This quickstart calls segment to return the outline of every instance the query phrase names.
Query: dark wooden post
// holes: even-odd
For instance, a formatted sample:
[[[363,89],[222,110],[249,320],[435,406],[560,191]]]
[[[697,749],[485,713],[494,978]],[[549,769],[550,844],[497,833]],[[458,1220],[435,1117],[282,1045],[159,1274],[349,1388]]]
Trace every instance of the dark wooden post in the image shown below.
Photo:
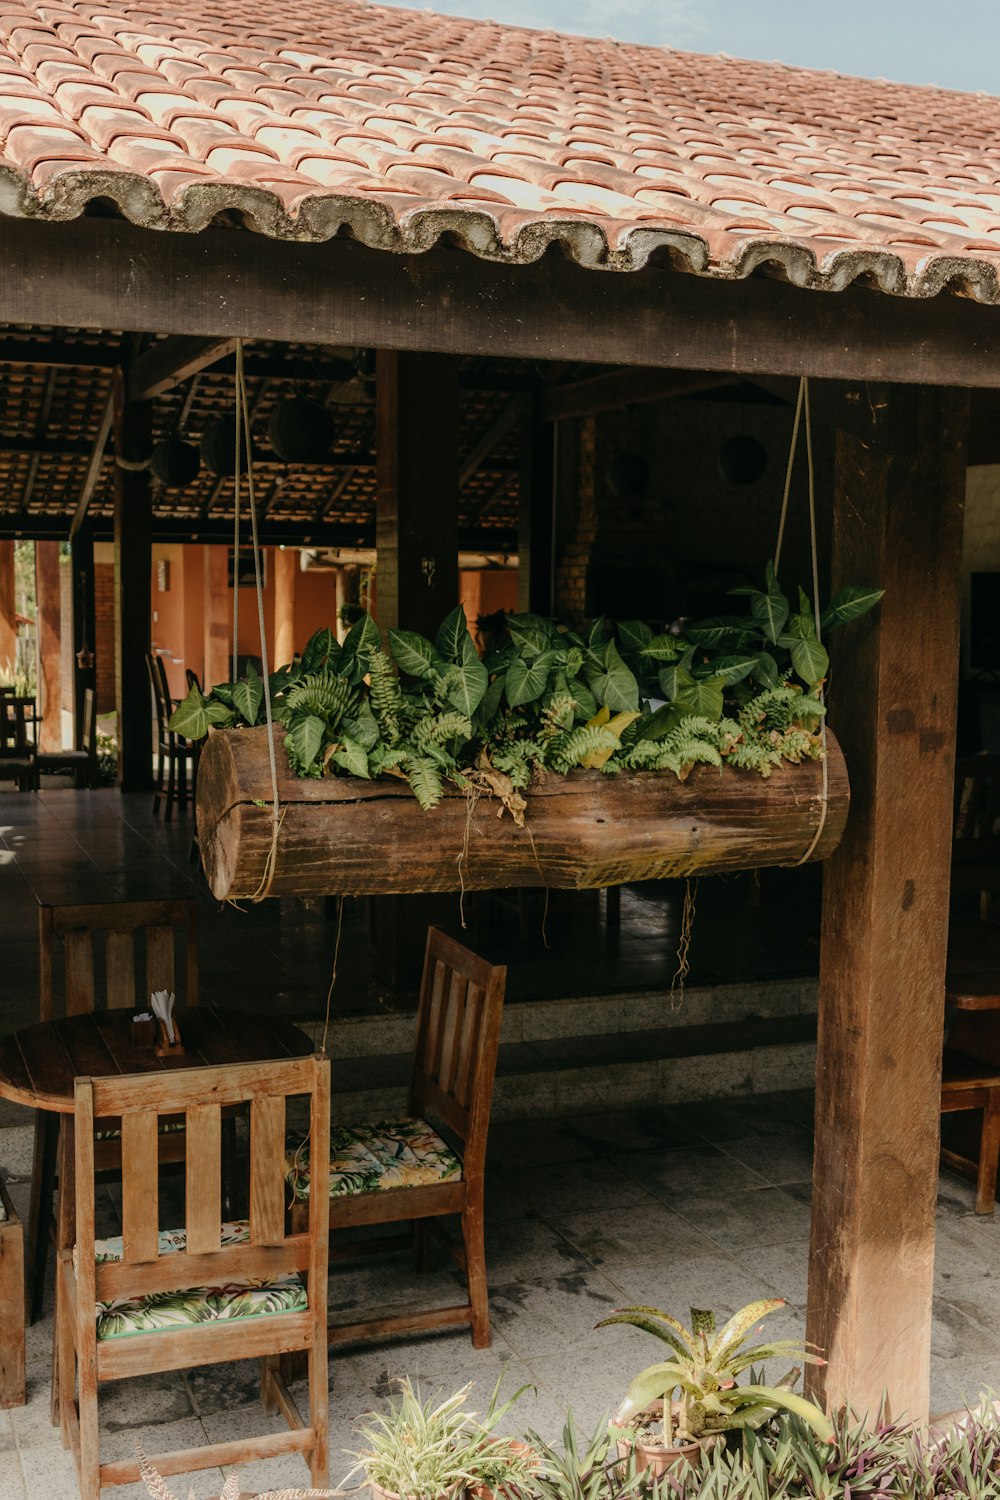
[[[38,541],[35,546],[36,594],[37,599],[36,622],[38,652],[39,708],[42,718],[39,734],[39,748],[45,752],[62,750],[62,663],[61,640],[61,586],[60,543],[56,541]]]
[[[455,357],[379,350],[376,359],[377,616],[382,630],[401,626],[432,636],[445,615],[456,605],[458,594],[458,361]]]
[[[84,711],[84,695],[88,688],[96,692],[96,623],[94,545],[92,525],[85,521],[71,538],[71,557],[74,683],[74,745],[83,749]]]
[[[458,359],[450,356],[378,350],[376,358],[376,491],[377,619],[383,632],[402,626],[433,638],[440,623],[458,602]],[[401,1004],[416,996],[428,926],[451,908],[447,897],[416,895],[373,897],[370,910],[373,985],[388,1001]]]
[[[555,468],[554,461],[557,427],[555,423],[541,421],[539,408],[541,399],[536,395],[524,396],[519,414],[518,606],[519,610],[549,615],[553,609]]]
[[[148,790],[152,785],[152,763],[151,700],[145,655],[150,651],[152,482],[150,469],[125,469],[116,463],[114,529],[115,588],[116,700],[119,746],[119,774],[122,792]],[[148,402],[123,402],[124,381],[118,372],[114,417],[115,453],[149,450],[153,410]]]
[[[960,562],[968,399],[961,391],[893,386],[845,389],[838,435],[833,530],[833,588],[852,581],[886,589],[879,611],[846,630],[835,653],[830,718],[845,751],[853,788],[846,836],[825,870],[821,963],[814,1186],[807,1337],[824,1351],[829,1364],[811,1373],[811,1389],[833,1409],[847,1402],[874,1415],[885,1389],[894,1415],[920,1420],[928,1414],[931,1311],[958,661]]]
[[[16,664],[17,637],[15,573],[14,556],[15,544],[13,540],[0,540],[0,671],[8,666],[13,670]]]

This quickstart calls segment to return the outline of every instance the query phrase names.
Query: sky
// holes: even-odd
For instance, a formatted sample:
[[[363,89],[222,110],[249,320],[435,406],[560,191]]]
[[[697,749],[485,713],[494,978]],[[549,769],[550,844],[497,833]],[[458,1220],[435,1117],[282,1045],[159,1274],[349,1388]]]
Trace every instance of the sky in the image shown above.
[[[674,47],[679,49],[761,59],[897,81],[1000,94],[1000,0],[828,0],[821,5],[812,0],[436,0],[428,6],[405,0],[411,6],[495,21]]]

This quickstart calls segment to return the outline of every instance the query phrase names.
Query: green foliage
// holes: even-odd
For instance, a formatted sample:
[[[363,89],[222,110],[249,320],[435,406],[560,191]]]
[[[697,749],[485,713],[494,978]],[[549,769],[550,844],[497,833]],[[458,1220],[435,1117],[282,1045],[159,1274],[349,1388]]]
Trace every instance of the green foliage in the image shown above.
[[[284,727],[289,763],[298,775],[348,774],[363,778],[391,774],[404,777],[423,808],[437,805],[448,781],[460,786],[497,772],[520,791],[544,771],[567,774],[578,766],[606,771],[669,771],[684,780],[697,764],[748,770],[767,777],[777,765],[820,756],[823,703],[816,694],[827,671],[826,651],[817,637],[813,605],[800,590],[794,611],[769,564],[763,589],[737,590],[750,598],[750,613],[684,623],[659,635],[644,621],[594,621],[585,633],[561,630],[553,620],[530,613],[510,614],[486,656],[480,660],[460,606],[449,614],[432,641],[412,631],[389,631],[390,653],[384,651],[378,628],[366,613],[356,620],[342,645],[328,627],[313,635],[298,660],[270,675],[273,719]],[[260,726],[265,720],[263,681],[250,666],[245,679],[216,686],[206,698],[194,687],[171,717],[171,729],[194,740],[211,727]],[[851,585],[824,612],[824,628],[856,618],[877,603],[879,592]]]
[[[778,1411],[791,1412],[826,1440],[833,1434],[831,1424],[821,1409],[789,1389],[800,1372],[793,1368],[775,1385],[762,1384],[751,1368],[774,1359],[790,1357],[817,1365],[824,1361],[797,1340],[783,1340],[747,1347],[747,1339],[761,1318],[784,1306],[784,1299],[766,1299],[750,1303],[733,1315],[718,1333],[712,1313],[691,1309],[693,1332],[659,1308],[639,1305],[622,1309],[596,1325],[628,1324],[639,1328],[668,1346],[671,1357],[647,1368],[633,1379],[617,1418],[623,1422],[662,1401],[665,1436],[670,1437],[670,1404],[675,1390],[682,1394],[682,1432],[693,1439],[732,1430],[758,1428]],[[736,1379],[749,1369],[750,1381],[741,1386]]]

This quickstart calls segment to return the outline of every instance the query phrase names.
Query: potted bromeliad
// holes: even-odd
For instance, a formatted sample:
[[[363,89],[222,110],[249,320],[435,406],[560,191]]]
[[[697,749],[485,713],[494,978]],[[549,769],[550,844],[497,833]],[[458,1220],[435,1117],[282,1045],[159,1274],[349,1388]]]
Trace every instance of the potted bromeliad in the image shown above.
[[[621,1455],[634,1451],[638,1469],[651,1468],[657,1476],[685,1461],[692,1463],[723,1434],[756,1428],[781,1412],[794,1414],[825,1440],[832,1436],[833,1428],[820,1407],[791,1390],[801,1371],[794,1367],[774,1385],[762,1385],[754,1370],[774,1359],[793,1358],[812,1365],[824,1362],[797,1339],[748,1346],[747,1340],[762,1318],[785,1305],[783,1298],[753,1302],[734,1314],[718,1332],[713,1313],[691,1309],[691,1330],[662,1310],[645,1306],[624,1307],[595,1326],[631,1324],[667,1345],[671,1355],[635,1376],[613,1421]],[[749,1381],[741,1386],[737,1378],[749,1371]]]
[[[217,897],[250,895],[260,884],[262,851],[271,847],[270,803],[289,809],[267,879],[271,894],[482,888],[510,885],[595,886],[659,875],[709,872],[825,857],[836,845],[847,813],[848,789],[839,748],[823,731],[822,688],[829,666],[820,634],[860,616],[876,604],[880,591],[846,587],[818,616],[804,593],[789,601],[769,565],[763,588],[749,590],[749,613],[675,624],[659,634],[645,622],[596,620],[584,631],[565,630],[538,614],[512,614],[481,659],[461,607],[449,614],[432,640],[407,630],[389,630],[387,652],[373,619],[363,614],[340,644],[329,629],[314,634],[298,659],[268,676],[280,789],[275,800],[263,681],[250,665],[243,680],[216,685],[206,697],[195,685],[169,720],[172,731],[196,740],[216,730],[201,759],[198,781],[199,836],[207,875]],[[429,844],[433,871],[416,871],[400,851],[411,834]],[[438,808],[433,842],[414,826],[408,793],[424,811]],[[482,798],[511,820],[472,817]],[[826,774],[813,765],[826,754]]]

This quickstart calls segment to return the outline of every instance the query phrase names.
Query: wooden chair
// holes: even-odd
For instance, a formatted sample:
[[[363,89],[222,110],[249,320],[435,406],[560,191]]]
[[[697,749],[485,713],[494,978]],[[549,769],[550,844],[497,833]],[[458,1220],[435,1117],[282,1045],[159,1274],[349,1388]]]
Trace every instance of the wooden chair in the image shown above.
[[[306,1095],[310,1108],[309,1149],[321,1171],[328,1162],[330,1077],[328,1059],[310,1058],[75,1081],[75,1175],[76,1245],[58,1252],[56,1324],[60,1426],[76,1463],[81,1500],[99,1500],[101,1486],[135,1482],[141,1477],[135,1459],[100,1462],[98,1391],[104,1381],[247,1358],[260,1358],[264,1408],[282,1412],[290,1430],[149,1456],[160,1474],[168,1475],[297,1452],[308,1462],[313,1486],[324,1487],[328,1480],[327,1291],[327,1230],[325,1206],[317,1202],[305,1226],[288,1233],[285,1226],[284,1140],[287,1099]],[[99,1242],[95,1222],[94,1122],[112,1115],[122,1119],[122,1237]],[[225,1225],[222,1215],[221,1123],[223,1107],[250,1110],[250,1221]],[[157,1167],[158,1120],[183,1113],[188,1141],[183,1231],[159,1227]],[[307,1352],[309,1417],[301,1416],[278,1370],[278,1355],[291,1349]]]
[[[94,905],[44,905],[39,908],[39,1019],[48,1022],[58,1014],[74,1015],[104,1009],[145,1009],[153,990],[175,991],[179,1004],[197,1005],[199,996],[196,903],[192,898],[150,902],[113,902]],[[36,1114],[32,1187],[28,1225],[28,1317],[33,1322],[41,1315],[46,1261],[57,1172],[58,1115],[40,1110]],[[97,1147],[101,1169],[116,1171],[120,1163],[120,1139],[109,1132]],[[183,1160],[183,1136],[165,1131],[161,1146],[161,1161]],[[58,1009],[54,983],[56,948],[61,941],[65,953],[64,982]],[[183,983],[179,983],[175,949],[179,942]]]
[[[194,764],[194,748],[192,742],[171,731],[168,726],[173,707],[162,656],[147,653],[146,658],[156,729],[156,748],[157,754],[153,806],[154,815],[158,814],[160,801],[164,802],[164,821],[170,821],[175,800],[182,809],[186,809],[188,800],[188,768]]]
[[[986,919],[991,898],[1000,893],[1000,755],[979,755],[961,758],[956,766],[951,883],[952,896],[976,894],[980,897],[980,918]]]
[[[943,1114],[979,1110],[982,1114],[977,1144],[972,1150],[959,1150],[956,1145],[942,1145],[942,1161],[954,1170],[976,1182],[975,1213],[983,1215],[994,1213],[1000,1162],[1000,970],[951,975],[946,992],[946,1002],[951,1018],[943,1054],[941,1108]]]
[[[28,734],[28,724],[33,721],[33,699],[7,693],[0,697],[0,780],[14,780],[18,790],[37,790],[36,752]]]
[[[39,753],[35,756],[35,773],[73,771],[75,788],[95,787],[98,783],[97,726],[95,707],[95,691],[88,687],[84,693],[83,716],[81,748]]]
[[[507,968],[492,965],[433,927],[429,929],[417,1019],[416,1043],[407,1120],[334,1129],[329,1178],[329,1225],[332,1233],[349,1227],[414,1221],[418,1265],[426,1266],[427,1229],[441,1230],[434,1220],[447,1215],[461,1216],[462,1246],[439,1234],[465,1275],[469,1299],[460,1305],[330,1326],[332,1343],[469,1324],[474,1348],[488,1347],[490,1335],[484,1239],[484,1178],[485,1154]],[[291,1224],[301,1226],[311,1209],[310,1164],[299,1149],[289,1155],[289,1178],[293,1191]],[[382,1248],[396,1248],[399,1238],[373,1242]],[[359,1252],[348,1249],[334,1257],[347,1260]],[[364,1251],[374,1243],[361,1241]]]
[[[24,1246],[23,1241],[23,1227],[17,1215],[4,1183],[0,1179],[0,1409],[25,1404]]]

